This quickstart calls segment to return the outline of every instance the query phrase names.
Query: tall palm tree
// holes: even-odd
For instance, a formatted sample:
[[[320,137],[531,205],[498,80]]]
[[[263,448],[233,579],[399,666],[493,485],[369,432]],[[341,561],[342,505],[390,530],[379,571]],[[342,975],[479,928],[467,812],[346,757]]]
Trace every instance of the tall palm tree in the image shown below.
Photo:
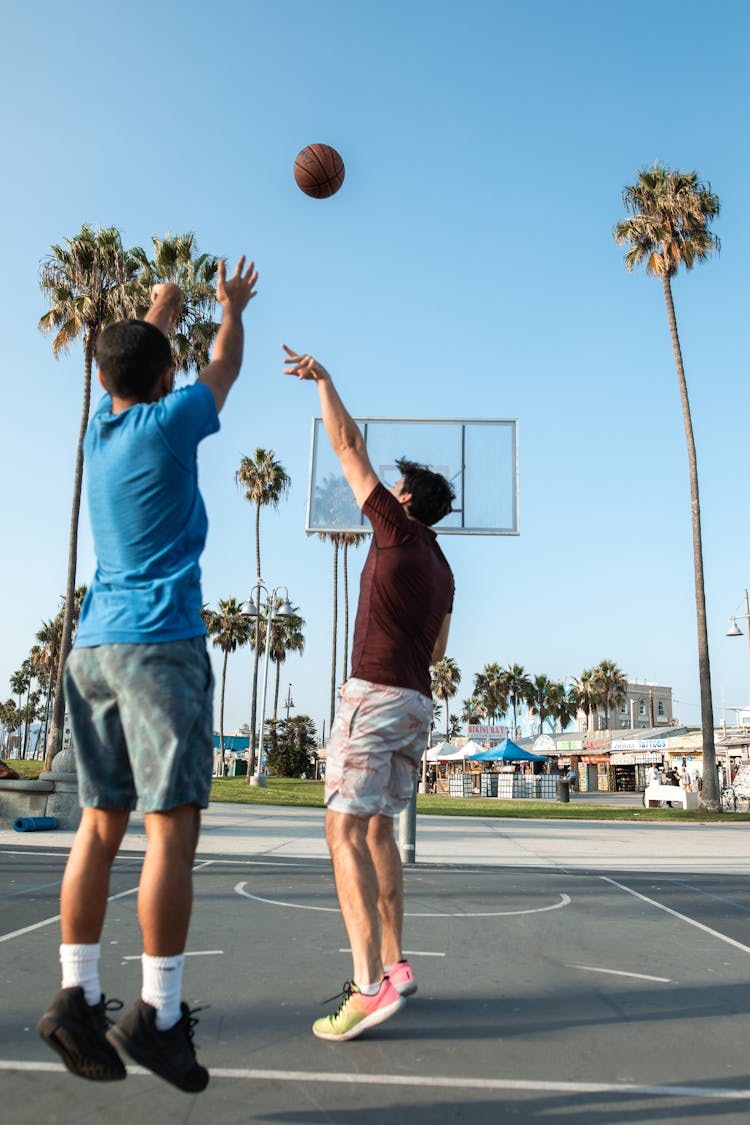
[[[50,769],[53,758],[61,747],[65,709],[62,682],[63,667],[72,643],[73,613],[77,558],[77,543],[83,471],[83,442],[89,419],[93,357],[98,335],[107,324],[128,315],[132,307],[130,284],[136,268],[131,255],[124,249],[119,232],[114,228],[96,229],[84,225],[76,236],[60,245],[53,245],[40,270],[40,287],[50,302],[50,309],[38,322],[42,331],[55,333],[52,344],[53,354],[57,359],[77,339],[82,339],[84,354],[84,374],[83,399],[76,455],[69,537],[68,564],[62,633],[55,689],[54,707],[47,743],[45,768]]]
[[[618,245],[628,244],[623,262],[629,271],[644,262],[647,274],[661,279],[679,388],[688,455],[692,518],[693,550],[698,646],[698,662],[701,702],[703,766],[702,804],[708,809],[719,810],[718,776],[716,766],[713,711],[707,626],[697,461],[688,392],[674,306],[671,283],[681,264],[689,271],[698,262],[704,261],[719,249],[719,240],[709,227],[711,222],[720,212],[720,202],[708,183],[702,183],[695,172],[683,173],[657,163],[639,172],[638,183],[625,188],[622,199],[630,216],[616,225],[613,234]]]
[[[450,729],[449,700],[456,695],[461,679],[461,673],[455,660],[448,657],[444,657],[431,666],[431,688],[433,696],[445,702],[445,733],[446,741],[449,741]]]
[[[574,679],[570,694],[577,711],[583,711],[586,717],[586,727],[588,733],[591,729],[591,718],[595,713],[600,700],[599,690],[600,686],[597,681],[593,669],[584,669],[579,677]]]
[[[349,633],[349,608],[348,585],[348,547],[358,547],[366,537],[366,532],[343,532],[340,536],[340,542],[343,546],[342,570],[343,576],[344,628],[343,651],[342,684],[348,679]]]
[[[595,680],[600,703],[604,707],[605,721],[605,729],[609,730],[609,715],[610,707],[619,705],[627,697],[627,680],[625,676],[616,664],[609,660],[602,660],[593,670]]]
[[[305,645],[305,639],[303,631],[306,621],[299,615],[297,607],[290,606],[289,611],[286,615],[275,617],[271,628],[271,638],[270,657],[276,668],[275,677],[273,721],[277,721],[280,686],[280,677],[281,667],[289,653],[293,652],[302,655]]]
[[[514,729],[514,737],[518,737],[518,707],[525,702],[530,702],[532,695],[532,684],[522,665],[512,664],[502,671],[506,693],[513,709]]]
[[[236,483],[243,489],[245,498],[255,506],[256,584],[258,599],[260,595],[261,571],[260,532],[260,513],[262,508],[278,509],[279,504],[290,488],[291,479],[273,451],[258,447],[253,455],[242,457],[239,468],[235,474]],[[255,624],[251,712],[250,747],[247,780],[249,785],[255,772],[256,748],[256,728],[261,619],[259,604]]]
[[[236,597],[219,600],[216,612],[204,606],[200,613],[214,646],[220,649],[224,654],[223,658],[220,697],[219,733],[222,764],[224,761],[224,715],[225,691],[228,655],[235,652],[237,648],[247,643],[250,638],[252,623],[250,618],[242,611]]]
[[[505,715],[508,705],[508,693],[503,671],[497,662],[486,664],[482,672],[475,674],[475,683],[473,697],[483,713],[488,720],[497,719]]]
[[[28,696],[31,686],[31,675],[28,662],[24,661],[19,669],[11,675],[9,683],[12,692],[17,698],[17,712],[23,723],[25,719],[25,706],[23,702],[24,695]],[[28,727],[28,722],[24,733],[19,735],[19,757],[25,757],[25,744]]]
[[[149,309],[151,287],[158,282],[170,282],[179,285],[183,293],[184,301],[179,319],[169,336],[176,370],[187,374],[191,369],[200,370],[209,362],[211,345],[219,325],[213,317],[215,309],[215,285],[219,261],[214,255],[198,254],[194,233],[190,232],[183,235],[166,235],[163,240],[152,236],[153,258],[149,259],[143,248],[135,247],[131,252],[138,269],[134,315],[143,317]]]

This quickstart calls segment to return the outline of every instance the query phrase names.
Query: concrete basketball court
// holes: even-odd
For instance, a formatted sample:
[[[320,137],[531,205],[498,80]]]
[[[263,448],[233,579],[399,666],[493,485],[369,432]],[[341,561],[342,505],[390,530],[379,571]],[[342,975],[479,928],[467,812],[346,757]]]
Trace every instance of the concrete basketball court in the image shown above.
[[[322,811],[217,805],[207,812],[195,870],[195,904],[184,991],[191,1005],[206,1005],[195,1034],[200,1057],[213,1073],[207,1092],[193,1098],[132,1066],[126,1083],[90,1084],[69,1075],[35,1034],[35,1020],[58,987],[58,898],[69,835],[0,833],[0,980],[0,1077],[5,1120],[14,1123],[59,1122],[255,1122],[270,1125],[389,1125],[455,1122],[745,1122],[750,1108],[750,1064],[747,1059],[750,951],[750,868],[743,826],[634,825],[618,823],[419,818],[416,865],[406,870],[406,944],[420,991],[390,1022],[345,1045],[315,1040],[309,1027],[350,974],[350,960],[322,837]],[[103,988],[129,1005],[139,992],[140,972],[135,892],[143,851],[142,819],[136,815],[113,874],[102,958]]]

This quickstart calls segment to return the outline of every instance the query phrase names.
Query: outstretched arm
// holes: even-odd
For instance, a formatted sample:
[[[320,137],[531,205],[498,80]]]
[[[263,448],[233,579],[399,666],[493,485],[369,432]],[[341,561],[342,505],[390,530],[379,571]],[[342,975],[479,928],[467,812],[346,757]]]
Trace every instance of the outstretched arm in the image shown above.
[[[228,281],[226,275],[226,263],[221,259],[218,264],[217,299],[222,307],[222,320],[213,345],[211,361],[200,374],[197,381],[208,385],[215,399],[217,411],[221,410],[231,387],[239,374],[243,354],[244,336],[242,314],[247,304],[257,294],[254,288],[258,276],[252,261],[244,273],[245,259],[244,254],[239,260],[233,275]]]
[[[168,335],[175,326],[179,318],[184,301],[183,294],[179,286],[173,283],[156,283],[151,290],[151,306],[143,320],[158,328],[164,335]]]
[[[287,355],[285,373],[294,375],[300,379],[314,381],[318,390],[323,421],[328,437],[357,503],[361,509],[377,484],[378,478],[371,465],[361,432],[342,402],[326,369],[309,355],[296,353],[286,345],[282,345]]]

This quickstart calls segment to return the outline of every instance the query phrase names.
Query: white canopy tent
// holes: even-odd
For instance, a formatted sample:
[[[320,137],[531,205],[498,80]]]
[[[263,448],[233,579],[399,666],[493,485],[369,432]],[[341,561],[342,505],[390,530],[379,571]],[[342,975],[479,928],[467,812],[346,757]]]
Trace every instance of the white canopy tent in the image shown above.
[[[466,757],[468,753],[474,753],[474,747],[470,746],[460,749],[448,742],[444,741],[428,750],[425,755],[426,762],[449,761],[463,761]]]

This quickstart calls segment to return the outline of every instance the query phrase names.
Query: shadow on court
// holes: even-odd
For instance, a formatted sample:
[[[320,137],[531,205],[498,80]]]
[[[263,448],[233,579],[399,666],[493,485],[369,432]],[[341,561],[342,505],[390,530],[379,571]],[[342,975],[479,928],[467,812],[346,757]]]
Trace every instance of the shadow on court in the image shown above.
[[[350,974],[350,959],[328,862],[200,855],[196,865],[194,914],[185,977],[186,999],[204,1007],[196,1033],[199,1055],[213,1073],[207,1093],[191,1099],[136,1068],[127,1082],[101,1087],[69,1076],[35,1035],[36,1018],[58,986],[58,898],[64,852],[6,848],[0,861],[1,959],[0,1063],[5,1103],[11,1122],[129,1122],[147,1113],[152,1122],[238,1122],[358,1125],[517,1121],[624,1122],[746,1122],[750,1096],[747,1061],[750,935],[750,879],[701,874],[570,873],[537,869],[416,866],[406,872],[407,910],[405,943],[420,991],[394,1019],[346,1045],[316,1041],[309,1028]],[[106,993],[131,1004],[141,986],[135,890],[142,856],[123,855],[113,871],[110,906],[102,942],[102,979]]]

